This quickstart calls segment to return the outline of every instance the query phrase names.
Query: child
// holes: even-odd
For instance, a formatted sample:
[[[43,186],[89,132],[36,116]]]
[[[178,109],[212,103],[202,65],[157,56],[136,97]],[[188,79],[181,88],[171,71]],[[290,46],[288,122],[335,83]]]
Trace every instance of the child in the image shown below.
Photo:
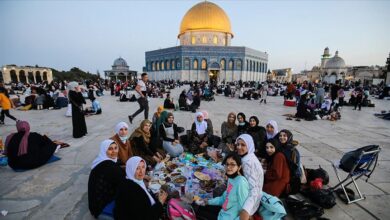
[[[15,121],[17,121],[17,120],[14,116],[10,115],[9,111],[11,108],[15,108],[15,107],[12,101],[6,96],[6,92],[5,88],[1,87],[0,88],[0,104],[2,108],[0,118],[0,125],[4,124],[5,115],[6,116],[10,118]]]

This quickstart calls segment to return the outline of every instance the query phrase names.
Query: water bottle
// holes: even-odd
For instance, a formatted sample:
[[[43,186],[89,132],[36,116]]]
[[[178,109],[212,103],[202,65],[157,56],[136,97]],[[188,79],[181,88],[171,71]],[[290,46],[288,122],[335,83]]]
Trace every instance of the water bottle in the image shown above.
[[[186,187],[185,192],[192,192],[192,181],[191,177],[192,176],[188,177],[186,184]]]

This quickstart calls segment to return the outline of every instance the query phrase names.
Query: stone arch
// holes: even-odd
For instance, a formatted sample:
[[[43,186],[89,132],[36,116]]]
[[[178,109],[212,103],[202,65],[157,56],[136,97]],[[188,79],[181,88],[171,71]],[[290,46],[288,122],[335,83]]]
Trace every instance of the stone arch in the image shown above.
[[[190,69],[190,59],[189,58],[185,58],[184,60],[184,64],[183,69],[188,70]]]
[[[35,83],[34,75],[33,72],[28,72],[28,83]]]
[[[40,71],[36,71],[35,76],[36,74],[36,82],[38,83],[42,82],[42,79]]]
[[[27,83],[27,79],[26,74],[24,70],[20,70],[19,73],[19,78],[20,82],[25,83]]]
[[[171,69],[169,60],[165,60],[165,66],[166,70],[170,70]]]
[[[48,81],[47,74],[47,73],[45,70],[43,73],[43,79],[44,81]]]
[[[0,72],[0,83],[3,83],[4,78],[3,80],[3,74],[1,70]]]
[[[18,83],[18,78],[15,70],[11,70],[10,73],[11,82],[14,83]]]
[[[171,66],[172,70],[175,70],[176,68],[175,60],[173,58],[171,61]]]

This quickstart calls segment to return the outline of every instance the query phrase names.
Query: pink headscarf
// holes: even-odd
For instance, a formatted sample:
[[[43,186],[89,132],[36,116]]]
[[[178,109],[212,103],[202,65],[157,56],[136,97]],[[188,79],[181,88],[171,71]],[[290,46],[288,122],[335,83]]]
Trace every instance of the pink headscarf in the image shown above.
[[[18,133],[19,132],[25,132],[20,142],[18,152],[18,157],[27,153],[28,143],[28,139],[30,132],[30,126],[28,122],[26,121],[17,121],[16,125]],[[9,140],[10,142],[11,138],[16,134],[14,133],[12,134],[10,134],[6,139],[6,140],[5,144],[8,149]]]

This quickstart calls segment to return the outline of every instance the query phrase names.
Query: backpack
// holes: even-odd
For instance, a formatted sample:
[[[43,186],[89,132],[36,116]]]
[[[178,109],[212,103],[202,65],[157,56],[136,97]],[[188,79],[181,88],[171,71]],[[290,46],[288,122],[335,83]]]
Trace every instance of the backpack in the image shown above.
[[[336,198],[334,195],[332,190],[328,189],[320,189],[315,191],[307,190],[301,192],[307,197],[310,198],[311,201],[325,209],[329,209],[336,205]]]
[[[180,199],[177,199],[173,198],[169,200],[167,207],[167,212],[169,220],[196,220],[196,216],[194,211],[191,205],[184,202]]]
[[[329,183],[329,176],[326,170],[324,170],[320,165],[318,169],[305,169],[307,176],[307,182],[309,183],[317,178],[321,178],[323,180],[323,184],[326,185]]]
[[[354,168],[355,164],[356,166],[355,170],[357,170],[362,167],[365,163],[363,162],[356,165],[360,157],[363,152],[367,152],[376,150],[380,149],[378,145],[369,145],[356,149],[356,150],[345,153],[342,158],[341,158],[339,167],[345,171],[346,172],[350,172]],[[378,153],[374,159],[375,161],[375,165],[378,159]],[[371,172],[372,173],[375,168],[375,166],[374,167]]]

